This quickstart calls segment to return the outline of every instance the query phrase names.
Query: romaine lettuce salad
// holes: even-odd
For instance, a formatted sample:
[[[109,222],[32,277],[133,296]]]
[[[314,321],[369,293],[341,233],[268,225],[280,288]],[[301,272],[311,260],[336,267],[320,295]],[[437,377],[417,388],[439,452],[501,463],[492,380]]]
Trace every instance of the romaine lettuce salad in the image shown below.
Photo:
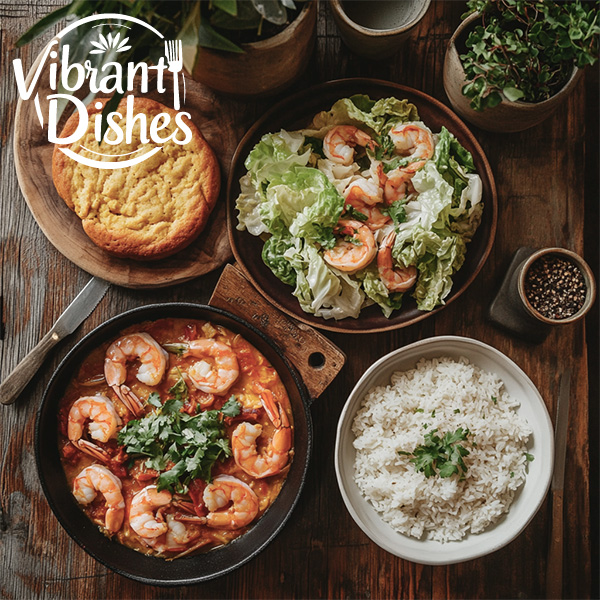
[[[445,127],[435,134],[420,120],[416,107],[405,100],[388,98],[372,101],[368,96],[358,95],[337,101],[330,110],[317,114],[308,130],[265,134],[244,161],[248,172],[240,181],[241,191],[236,204],[239,214],[237,227],[265,240],[261,259],[281,281],[293,287],[293,293],[304,311],[326,319],[358,318],[361,309],[376,302],[387,317],[401,307],[404,294],[411,293],[421,311],[429,311],[443,303],[452,288],[452,276],[463,264],[467,246],[480,222],[483,206],[481,199],[481,181],[475,170],[472,157]]]

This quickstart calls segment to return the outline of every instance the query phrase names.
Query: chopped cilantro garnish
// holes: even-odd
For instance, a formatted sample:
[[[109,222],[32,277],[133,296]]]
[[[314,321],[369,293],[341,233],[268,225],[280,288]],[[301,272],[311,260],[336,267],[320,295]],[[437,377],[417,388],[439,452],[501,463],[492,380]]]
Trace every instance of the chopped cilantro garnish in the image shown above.
[[[444,479],[458,473],[462,479],[467,470],[463,457],[471,453],[457,442],[466,441],[470,432],[460,427],[454,433],[448,432],[441,438],[437,433],[437,428],[424,435],[424,444],[417,446],[412,453],[401,451],[397,452],[402,455],[413,456],[410,461],[418,472],[423,472],[427,478],[437,474]]]
[[[527,461],[530,462],[534,461],[534,456],[531,454],[526,452],[525,455]]]
[[[491,399],[494,404],[497,404],[497,398],[494,396],[492,396]]]
[[[392,140],[387,133],[385,133],[381,135],[374,135],[373,138],[376,144],[373,149],[367,149],[367,153],[373,156],[376,160],[380,160],[391,157],[394,154],[395,146]]]
[[[355,245],[362,245],[362,243],[358,238],[354,236],[347,235],[343,237],[344,241],[351,243]]]
[[[363,213],[359,211],[350,204],[346,203],[344,208],[344,212],[341,218],[344,219],[352,219],[360,221],[366,221],[369,217]]]
[[[454,414],[456,414],[460,413],[460,409],[456,408],[458,409],[454,409]]]
[[[396,226],[402,223],[406,220],[406,212],[404,203],[401,201],[394,201],[389,207],[381,209],[381,213],[390,217]]]
[[[191,415],[180,411],[189,394],[184,379],[180,378],[176,384],[168,391],[172,397],[161,404],[159,394],[152,393],[147,401],[157,409],[138,420],[131,420],[118,434],[118,443],[124,446],[127,453],[135,457],[147,456],[145,463],[146,468],[162,471],[157,480],[158,490],[166,489],[178,492],[185,492],[190,481],[197,478],[210,482],[212,469],[215,462],[231,455],[231,450],[223,422],[223,418],[237,416],[242,407],[232,395],[220,410],[210,410]]]

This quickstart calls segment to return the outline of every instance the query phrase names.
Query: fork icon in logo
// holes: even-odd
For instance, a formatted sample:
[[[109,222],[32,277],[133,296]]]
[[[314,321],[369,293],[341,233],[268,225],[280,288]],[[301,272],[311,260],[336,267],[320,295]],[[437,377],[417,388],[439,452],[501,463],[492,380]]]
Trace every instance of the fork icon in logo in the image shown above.
[[[178,74],[183,70],[182,44],[182,40],[175,40],[171,41],[165,41],[165,53],[168,64],[168,70],[173,73],[174,87],[174,109],[178,111],[180,107],[179,92],[179,79]]]

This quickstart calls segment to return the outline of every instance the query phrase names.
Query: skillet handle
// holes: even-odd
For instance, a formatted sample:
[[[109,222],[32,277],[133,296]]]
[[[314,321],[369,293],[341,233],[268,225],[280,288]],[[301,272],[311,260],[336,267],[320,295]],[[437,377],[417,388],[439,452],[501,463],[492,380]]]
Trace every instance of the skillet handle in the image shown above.
[[[236,265],[227,264],[209,301],[209,305],[229,311],[251,323],[283,349],[287,359],[299,372],[312,399],[319,397],[341,370],[346,360],[345,354],[335,345],[324,336],[309,326],[289,318],[265,300],[245,277]]]

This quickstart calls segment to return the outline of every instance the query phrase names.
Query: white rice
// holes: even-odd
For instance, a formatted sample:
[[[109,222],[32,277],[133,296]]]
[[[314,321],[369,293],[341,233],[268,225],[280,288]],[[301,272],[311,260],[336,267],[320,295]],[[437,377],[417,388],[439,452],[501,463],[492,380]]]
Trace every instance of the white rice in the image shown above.
[[[502,382],[496,375],[481,370],[464,359],[439,358],[431,360],[422,359],[411,371],[393,373],[390,386],[374,388],[368,392],[353,422],[356,454],[354,479],[362,493],[387,522],[397,531],[410,536],[444,542],[461,539],[468,533],[479,533],[508,511],[516,490],[524,483],[527,468],[526,445],[532,430],[526,420],[517,415],[518,402],[507,395]],[[444,479],[437,474],[428,478],[421,472],[417,472],[409,456],[399,455],[398,451],[413,452],[416,447],[424,443],[424,435],[436,427],[441,438],[445,432],[454,432],[460,427],[471,432],[466,441],[458,442],[471,452],[464,459],[467,469],[463,480],[456,474]]]

